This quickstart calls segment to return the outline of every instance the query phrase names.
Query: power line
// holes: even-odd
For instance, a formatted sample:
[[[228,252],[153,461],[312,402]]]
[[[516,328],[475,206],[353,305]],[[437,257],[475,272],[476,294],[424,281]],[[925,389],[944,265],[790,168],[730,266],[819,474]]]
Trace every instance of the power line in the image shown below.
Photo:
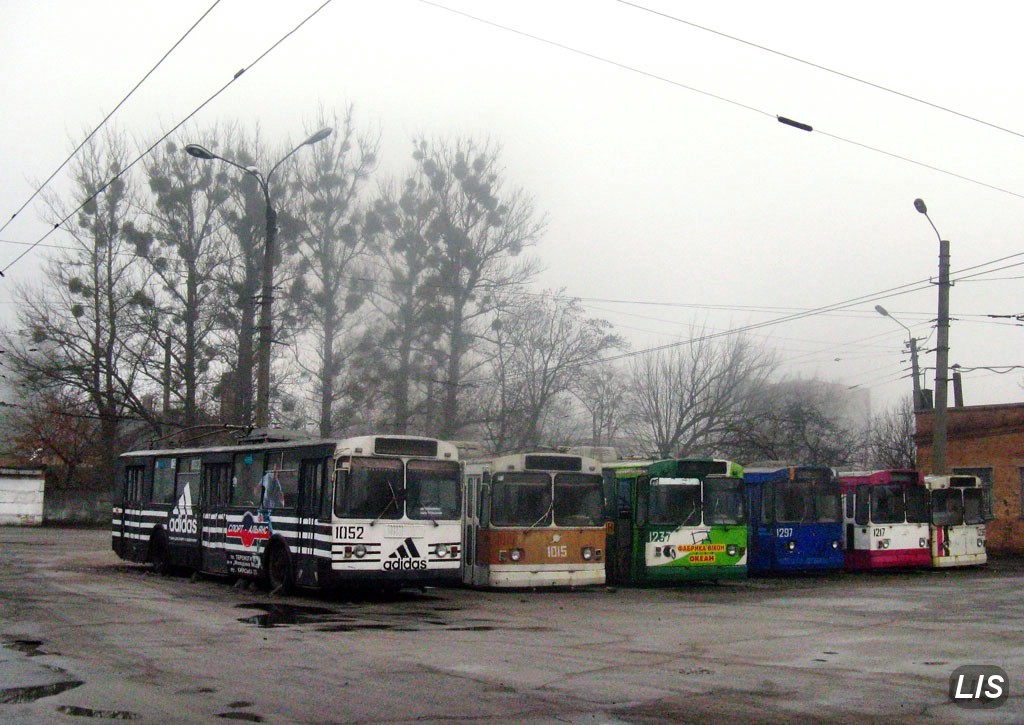
[[[162,64],[222,0],[215,0],[213,4],[209,7],[157,62],[132,88],[84,139],[75,148],[68,156],[13,214],[0,228],[1,234],[18,214],[22,212],[65,167],[74,157],[127,101],[139,88]]]
[[[593,53],[556,41],[440,4],[431,0],[418,0],[420,3],[545,44],[665,83],[774,119],[778,122],[807,131],[817,130],[820,134],[842,142],[884,155],[1006,194],[1024,199],[1024,194],[991,184],[889,151],[834,134],[820,131],[807,124],[784,117],[709,91],[682,83],[666,77]]]
[[[247,71],[256,65],[325,8],[333,0],[327,0],[274,43],[247,66],[243,66],[230,80],[165,133],[132,161],[108,180],[77,207],[57,222],[36,242],[31,245],[0,271],[0,277],[4,276],[7,271],[82,209],[106,190],[110,185],[152,152],[160,144],[230,87]]]
[[[1024,134],[998,125],[970,115],[858,77],[743,39],[690,21],[625,0],[615,0],[619,3],[740,43],[748,46],[867,86],[959,117],[1024,139]]]

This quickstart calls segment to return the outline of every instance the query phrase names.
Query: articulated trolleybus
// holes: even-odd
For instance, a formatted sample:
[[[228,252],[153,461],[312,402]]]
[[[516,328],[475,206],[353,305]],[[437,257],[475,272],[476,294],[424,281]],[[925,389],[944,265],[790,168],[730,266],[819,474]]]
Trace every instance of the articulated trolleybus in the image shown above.
[[[465,490],[463,583],[481,587],[544,587],[597,585],[605,582],[604,558],[605,550],[604,508],[600,462],[589,457],[556,453],[539,452],[507,455],[463,462]]]
[[[152,563],[157,570],[179,567],[217,574],[263,579],[273,589],[285,590],[292,586],[315,587],[364,582],[387,587],[458,584],[461,555],[461,486],[456,446],[434,439],[409,436],[366,436],[335,440],[244,441],[228,446],[134,451],[121,455],[113,512],[113,550],[124,560]]]
[[[842,546],[843,524],[839,477],[832,468],[821,466],[789,466],[785,467],[746,467],[743,473],[749,498],[750,514],[748,567],[752,573],[835,570],[844,567],[844,554]]]
[[[742,466],[729,461],[708,459],[670,459],[657,461],[621,461],[604,465],[604,471],[609,522],[608,578],[610,582],[632,584],[672,584],[692,580],[732,579],[746,577],[748,532]]]
[[[844,534],[845,567],[852,570],[906,567],[927,567],[931,565],[929,519],[929,496],[922,477],[916,470],[881,470],[862,472],[846,472],[839,474],[844,498],[844,518],[846,523]]]
[[[945,567],[979,565],[987,562],[985,520],[983,502],[983,491],[981,479],[971,475],[954,475],[950,476],[925,476],[925,484],[931,495],[931,562],[933,567]]]

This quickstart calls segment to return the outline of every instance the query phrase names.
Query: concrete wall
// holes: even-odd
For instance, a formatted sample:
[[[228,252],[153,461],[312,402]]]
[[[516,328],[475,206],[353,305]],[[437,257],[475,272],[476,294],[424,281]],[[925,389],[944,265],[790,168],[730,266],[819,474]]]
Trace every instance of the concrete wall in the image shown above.
[[[94,490],[74,489],[56,489],[51,487],[46,494],[44,513],[44,521],[48,524],[69,524],[84,525],[109,524],[112,518],[112,500],[109,491],[98,492]]]
[[[45,469],[0,468],[0,525],[41,525],[44,519],[44,505]]]

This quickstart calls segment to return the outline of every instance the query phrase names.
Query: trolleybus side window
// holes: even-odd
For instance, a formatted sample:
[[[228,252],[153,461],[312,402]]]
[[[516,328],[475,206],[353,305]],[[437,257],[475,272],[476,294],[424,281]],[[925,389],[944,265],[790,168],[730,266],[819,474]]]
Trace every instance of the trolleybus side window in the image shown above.
[[[729,525],[746,523],[746,512],[744,492],[744,483],[742,479],[710,477],[705,480],[704,487],[705,511],[705,523],[709,525]]]
[[[281,498],[280,506],[294,508],[296,503],[298,490],[298,478],[300,462],[300,452],[295,450],[287,450],[283,451],[275,451],[268,454],[264,474],[271,473],[279,481]]]
[[[491,512],[493,525],[501,526],[549,526],[551,522],[552,494],[550,477],[546,474],[518,473],[503,473],[493,475],[491,492],[492,502]]]
[[[932,523],[938,526],[958,526],[963,524],[964,519],[963,503],[960,490],[954,489],[939,489],[932,492]]]
[[[701,487],[699,479],[673,478],[653,478],[650,482],[648,521],[653,524],[673,524],[687,526],[701,525]]]
[[[175,501],[181,498],[188,485],[192,502],[197,503],[201,500],[200,481],[200,476],[202,468],[202,460],[198,457],[179,459],[175,487]]]
[[[924,486],[916,485],[912,485],[905,488],[906,504],[906,520],[910,523],[929,523],[929,492]]]
[[[232,505],[247,506],[259,506],[261,497],[260,482],[262,475],[262,455],[251,453],[237,453],[234,458],[234,475],[231,501]]]
[[[124,501],[137,502],[145,500],[144,482],[145,466],[137,465],[139,466],[127,466],[125,470],[124,495]]]
[[[231,467],[230,463],[208,463],[204,468],[204,476],[202,498],[204,502],[211,504],[229,504],[231,490],[230,481]]]
[[[407,465],[407,493],[406,498],[407,514],[409,518],[430,520],[459,518],[461,511],[461,499],[458,463],[448,461],[410,460]]]
[[[174,503],[176,459],[171,458],[159,458],[155,460],[152,503]]]
[[[403,514],[403,468],[401,460],[385,458],[352,458],[350,466],[350,470],[346,472],[339,471],[339,477],[336,485],[335,512],[338,517],[381,519],[400,519]]]
[[[771,523],[775,520],[773,512],[775,497],[775,483],[768,482],[762,485],[761,514],[761,521],[765,523]]]
[[[555,474],[555,501],[554,520],[556,526],[597,526],[603,521],[603,496],[601,479],[595,475],[568,473]]]
[[[963,498],[964,520],[966,524],[982,524],[986,520],[984,508],[984,491],[981,489],[963,489]]]

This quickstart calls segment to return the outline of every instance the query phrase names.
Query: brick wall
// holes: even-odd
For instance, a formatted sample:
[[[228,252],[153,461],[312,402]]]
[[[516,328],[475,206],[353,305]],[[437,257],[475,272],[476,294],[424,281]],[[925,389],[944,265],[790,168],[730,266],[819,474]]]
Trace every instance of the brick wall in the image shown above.
[[[1024,519],[1022,515],[1022,472],[1024,468],[1024,403],[1014,404],[952,408],[948,410],[946,467],[992,468],[993,512],[996,518],[987,525],[987,547],[991,552],[1024,554]],[[932,437],[933,411],[925,411],[916,413],[917,466],[919,470],[927,474],[932,472]]]

